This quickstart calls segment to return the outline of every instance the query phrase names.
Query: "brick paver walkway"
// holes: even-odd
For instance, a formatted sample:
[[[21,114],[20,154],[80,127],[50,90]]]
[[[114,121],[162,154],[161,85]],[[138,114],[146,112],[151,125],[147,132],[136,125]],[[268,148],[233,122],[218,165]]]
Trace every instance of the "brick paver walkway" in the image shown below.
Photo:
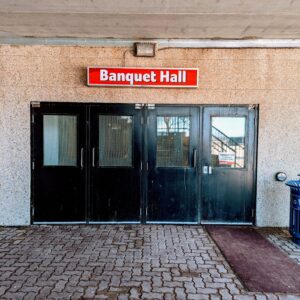
[[[263,229],[259,229],[260,233],[264,236],[271,242],[284,251],[288,256],[294,260],[300,265],[300,245],[293,243],[290,235],[287,229],[273,228],[261,228]]]
[[[251,299],[255,300],[266,299],[300,299],[300,295],[288,295],[258,294],[246,292],[224,258],[203,227],[199,226],[123,225],[89,225],[85,226],[33,226],[21,228],[0,227],[0,299],[159,299],[231,299],[242,300]]]

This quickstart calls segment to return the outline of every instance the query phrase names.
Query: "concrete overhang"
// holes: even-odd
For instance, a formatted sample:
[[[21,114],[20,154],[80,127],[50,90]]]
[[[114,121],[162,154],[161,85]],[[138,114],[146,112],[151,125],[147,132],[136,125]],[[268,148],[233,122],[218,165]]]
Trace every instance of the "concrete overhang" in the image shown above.
[[[0,0],[0,37],[5,38],[25,37],[44,38],[83,38],[152,39],[300,39],[300,0],[261,0],[257,1],[249,0],[150,0],[85,0],[29,0],[25,1],[15,0]]]

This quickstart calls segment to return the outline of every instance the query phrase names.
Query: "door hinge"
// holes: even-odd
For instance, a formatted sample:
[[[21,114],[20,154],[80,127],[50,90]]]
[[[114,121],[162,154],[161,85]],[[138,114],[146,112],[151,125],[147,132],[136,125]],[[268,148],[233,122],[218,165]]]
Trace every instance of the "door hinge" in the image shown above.
[[[150,110],[154,110],[155,108],[155,104],[147,104],[147,108]]]
[[[36,162],[32,161],[32,170],[36,169],[35,168],[35,163]]]
[[[33,205],[31,209],[32,213],[31,211],[32,217],[34,217],[34,209]]]
[[[254,218],[255,216],[255,209],[252,209],[251,217]]]
[[[40,108],[40,102],[32,102],[31,105],[33,108]]]
[[[31,121],[33,125],[35,122],[35,118],[33,113],[32,116]]]
[[[149,168],[149,165],[147,161],[145,164],[145,167],[144,165],[142,161],[140,164],[140,168],[141,172],[144,168],[144,166],[146,169],[147,172]]]
[[[141,117],[141,125],[145,124],[144,123],[144,119],[145,118]]]
[[[135,109],[139,109],[138,110],[142,109],[143,105],[144,104],[140,104],[138,103],[136,104],[135,105]]]

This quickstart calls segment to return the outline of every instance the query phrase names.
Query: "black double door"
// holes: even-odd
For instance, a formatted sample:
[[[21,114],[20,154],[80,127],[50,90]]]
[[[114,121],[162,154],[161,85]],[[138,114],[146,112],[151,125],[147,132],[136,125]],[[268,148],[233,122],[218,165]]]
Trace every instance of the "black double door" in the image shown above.
[[[32,105],[32,218],[34,223],[103,223],[188,223],[211,222],[252,222],[252,211],[254,203],[254,166],[255,126],[253,122],[256,111],[243,107],[155,106],[149,105],[44,103]]]

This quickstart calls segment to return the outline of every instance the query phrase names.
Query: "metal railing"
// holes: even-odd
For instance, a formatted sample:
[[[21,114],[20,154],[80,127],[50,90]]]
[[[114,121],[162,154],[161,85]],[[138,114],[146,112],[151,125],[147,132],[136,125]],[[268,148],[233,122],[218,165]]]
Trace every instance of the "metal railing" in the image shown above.
[[[242,167],[237,161],[237,154],[240,153],[244,153],[244,149],[245,149],[244,145],[240,144],[232,138],[228,136],[217,128],[213,126],[212,127],[212,148],[216,150],[218,152],[226,152],[235,154],[235,163],[234,161],[235,166]]]

